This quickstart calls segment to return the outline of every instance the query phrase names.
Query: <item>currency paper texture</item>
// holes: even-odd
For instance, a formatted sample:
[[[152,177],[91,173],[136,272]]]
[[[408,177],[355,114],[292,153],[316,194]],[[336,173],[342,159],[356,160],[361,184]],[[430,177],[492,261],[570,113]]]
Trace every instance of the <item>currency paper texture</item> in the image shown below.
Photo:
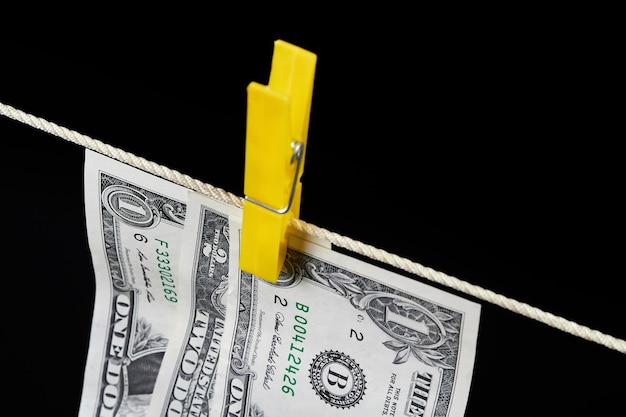
[[[85,158],[85,201],[86,223],[96,282],[96,294],[79,417],[145,416],[149,405],[156,380],[172,331],[176,325],[177,312],[183,304],[188,304],[188,294],[182,294],[179,289],[188,288],[179,279],[178,274],[186,211],[187,189],[86,149]]]
[[[474,361],[479,321],[480,305],[305,241],[291,239],[286,262],[277,283],[271,284],[242,271],[230,284],[228,306],[238,306],[227,310],[226,329],[222,339],[222,352],[217,371],[225,376],[217,380],[210,416],[254,416],[258,417],[291,416],[308,417],[331,416],[463,416],[468,398]]]
[[[229,277],[236,277],[239,253],[238,227],[231,236],[229,216],[240,216],[240,210],[191,191],[188,200],[187,223],[181,261],[180,275],[185,277],[184,281],[189,287],[184,293],[190,293],[189,302],[179,313],[176,330],[173,334],[160,372],[149,416],[207,416],[216,376],[215,369],[220,352],[222,336],[226,329],[225,318]]]

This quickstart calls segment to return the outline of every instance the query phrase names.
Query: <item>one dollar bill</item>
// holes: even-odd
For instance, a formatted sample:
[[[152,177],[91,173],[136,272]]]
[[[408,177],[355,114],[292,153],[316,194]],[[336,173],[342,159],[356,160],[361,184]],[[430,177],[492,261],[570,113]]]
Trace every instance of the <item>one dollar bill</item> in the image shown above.
[[[317,244],[293,238],[290,242],[286,261],[277,283],[272,284],[243,271],[233,281],[228,306],[238,306],[227,310],[227,331],[224,335],[218,371],[225,376],[217,381],[210,416],[239,416],[259,417],[292,416],[307,417],[330,416],[442,416],[459,417],[464,415],[469,393],[478,333],[480,305],[330,250]]]
[[[229,281],[237,276],[239,250],[238,229],[233,236],[230,232],[230,216],[239,216],[240,210],[191,191],[188,200],[187,221],[180,272],[188,286],[185,292],[190,294],[188,301],[177,317],[177,327],[166,353],[149,415],[163,417],[208,416],[214,385],[217,378],[216,367],[222,348],[222,337],[227,328],[226,316]]]
[[[94,417],[145,416],[152,397],[158,373],[181,306],[188,304],[188,295],[179,290],[186,288],[178,272],[187,205],[187,189],[86,149],[85,158],[85,201],[86,223],[96,282],[96,293],[88,354],[85,371],[82,396],[79,412],[79,417]]]

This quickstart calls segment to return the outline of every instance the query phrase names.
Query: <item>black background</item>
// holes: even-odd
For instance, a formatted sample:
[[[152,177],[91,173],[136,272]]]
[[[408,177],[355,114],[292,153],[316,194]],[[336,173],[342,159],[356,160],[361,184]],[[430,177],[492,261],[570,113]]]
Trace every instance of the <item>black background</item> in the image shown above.
[[[274,41],[281,38],[318,54],[303,187],[302,220],[396,254],[622,339],[626,337],[623,306],[624,203],[623,198],[623,116],[612,100],[623,99],[622,72],[612,45],[613,27],[586,11],[502,11],[495,16],[481,13],[357,9],[343,15],[332,9],[315,17],[288,9],[276,20],[244,18],[241,12],[169,8],[130,14],[127,10],[104,10],[73,17],[27,21],[4,33],[0,42],[0,101],[242,196],[247,84],[252,81],[267,84]],[[26,399],[19,403],[42,414],[77,415],[94,301],[93,269],[87,245],[83,206],[83,148],[9,119],[0,118],[0,138],[4,147],[4,224],[10,231],[3,244],[7,309],[4,341],[12,391]],[[518,416],[613,415],[623,407],[625,355],[481,301],[482,311],[478,348],[467,416],[503,415]]]

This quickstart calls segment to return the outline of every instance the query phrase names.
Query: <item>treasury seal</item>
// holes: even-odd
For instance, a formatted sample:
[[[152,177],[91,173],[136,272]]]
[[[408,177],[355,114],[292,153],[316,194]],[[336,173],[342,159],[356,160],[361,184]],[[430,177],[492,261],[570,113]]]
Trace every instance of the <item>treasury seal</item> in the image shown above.
[[[336,351],[323,351],[315,357],[311,364],[309,374],[311,384],[317,395],[329,405],[339,408],[349,408],[358,404],[364,394],[366,386],[365,375],[359,365],[351,358],[346,354]]]

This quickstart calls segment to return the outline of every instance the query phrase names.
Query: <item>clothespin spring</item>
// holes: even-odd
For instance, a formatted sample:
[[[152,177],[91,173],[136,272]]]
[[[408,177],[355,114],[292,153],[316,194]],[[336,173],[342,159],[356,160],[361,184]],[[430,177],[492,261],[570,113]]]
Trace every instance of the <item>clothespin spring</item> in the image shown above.
[[[298,176],[300,171],[303,158],[304,142],[294,141],[290,144],[293,150],[293,154],[289,163],[293,164],[296,159],[297,163],[289,199],[286,206],[281,209],[277,209],[266,204],[262,202],[246,196],[244,198],[248,201],[273,212],[279,214],[283,214],[287,213],[290,209],[293,203],[296,190],[297,186]]]

